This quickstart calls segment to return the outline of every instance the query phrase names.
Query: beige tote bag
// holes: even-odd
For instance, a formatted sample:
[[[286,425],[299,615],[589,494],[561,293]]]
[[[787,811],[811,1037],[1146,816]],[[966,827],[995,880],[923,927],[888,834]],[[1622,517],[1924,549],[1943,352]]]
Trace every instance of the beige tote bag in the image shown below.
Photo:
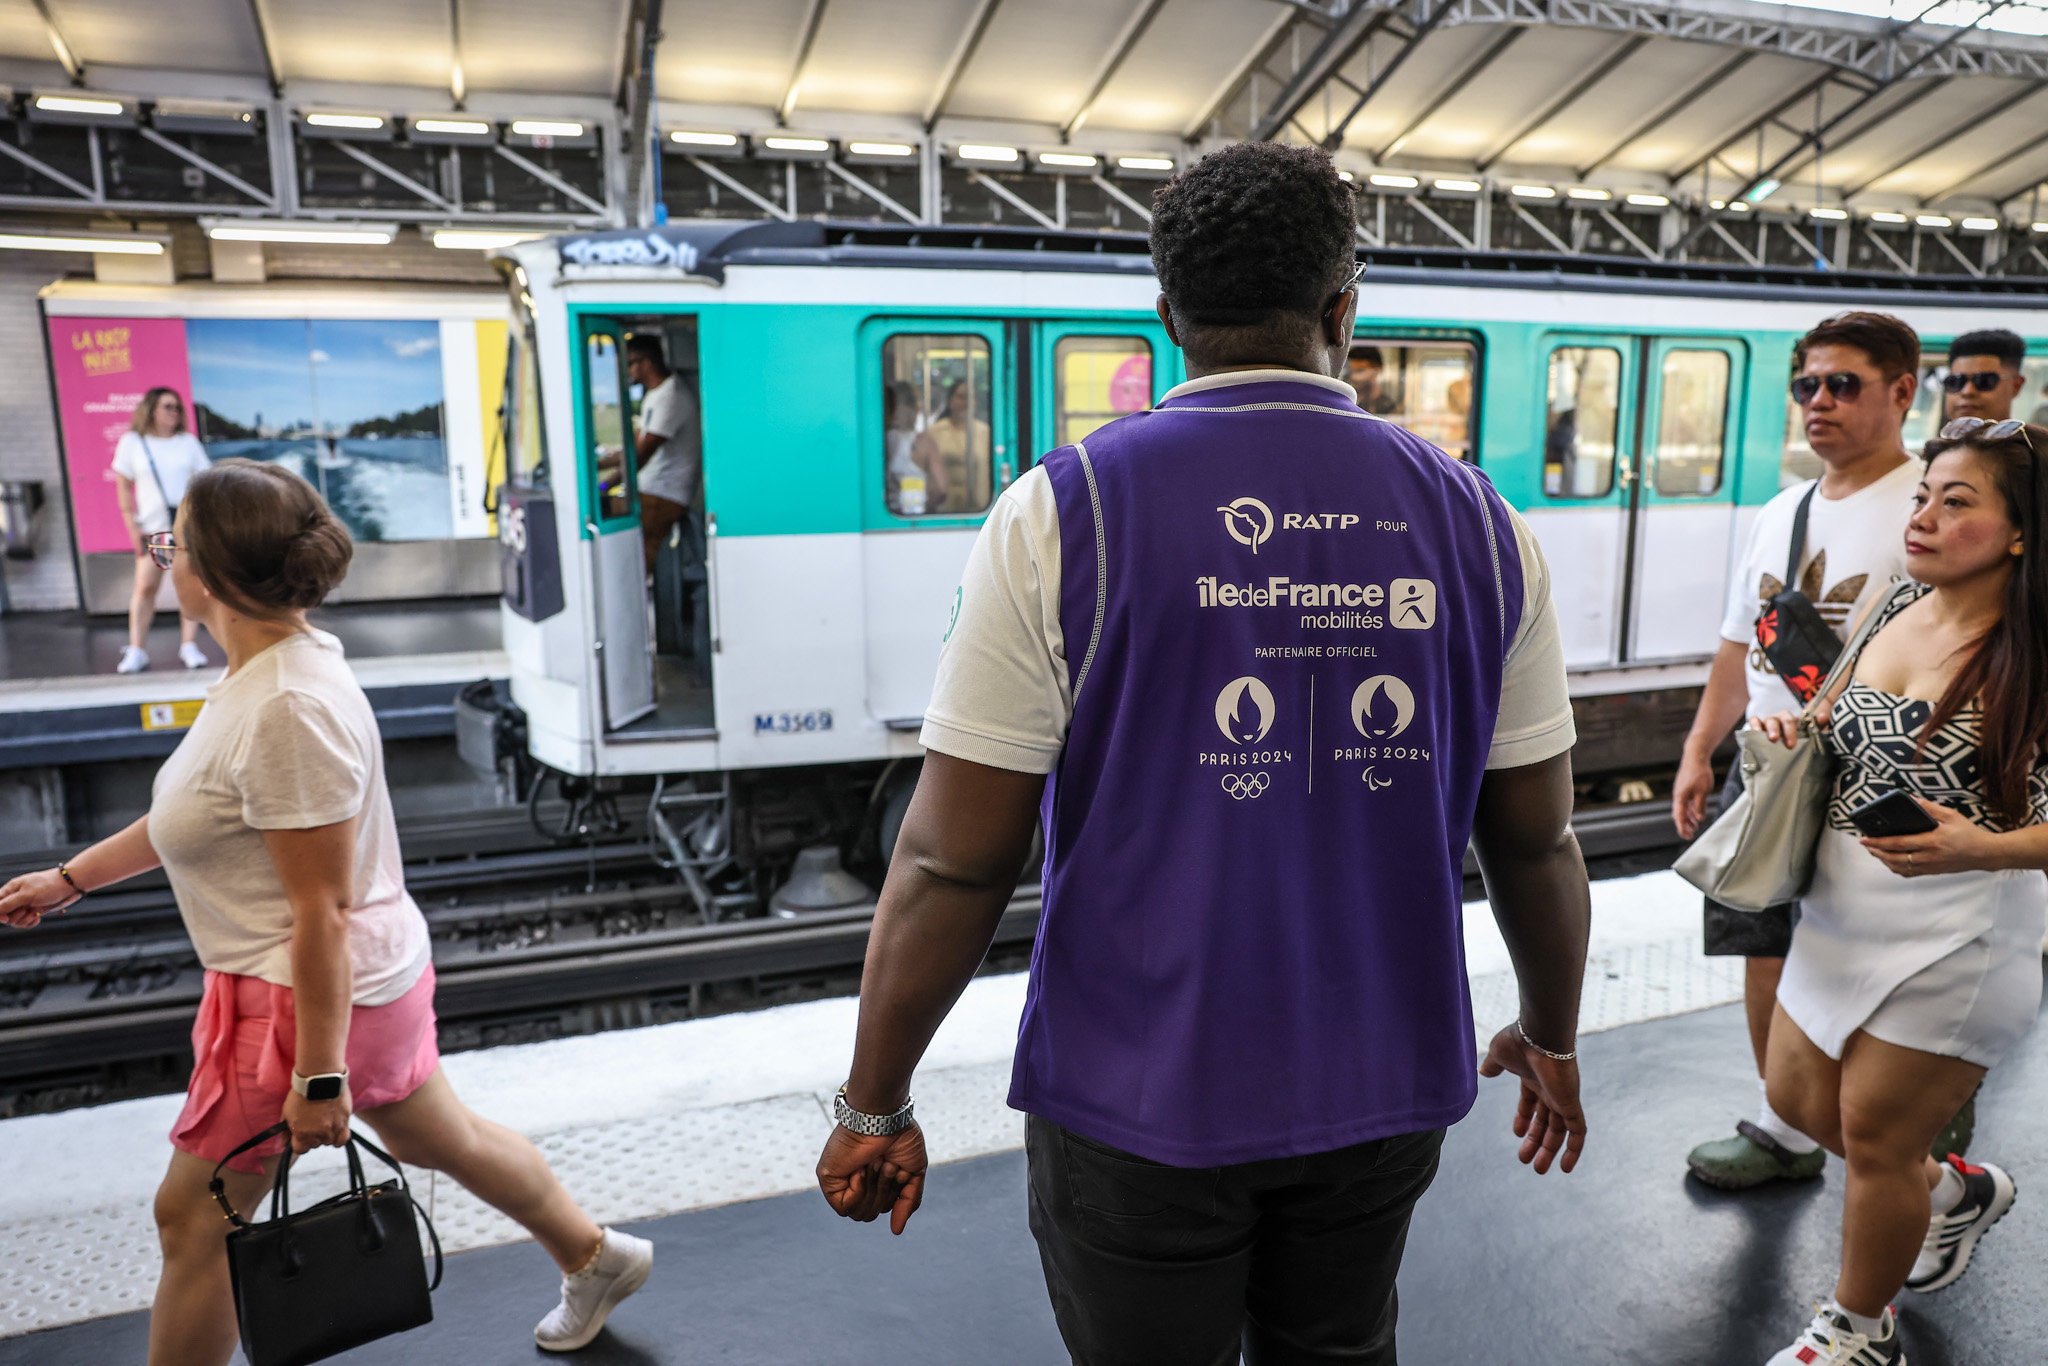
[[[1790,749],[1749,727],[1736,734],[1744,789],[1735,802],[1715,820],[1677,860],[1673,869],[1685,880],[1722,905],[1751,913],[1796,900],[1810,886],[1818,841],[1832,789],[1833,764],[1815,719],[1817,709],[1849,671],[1894,597],[1909,584],[1903,581],[1893,584],[1870,610],[1799,719],[1797,740]]]

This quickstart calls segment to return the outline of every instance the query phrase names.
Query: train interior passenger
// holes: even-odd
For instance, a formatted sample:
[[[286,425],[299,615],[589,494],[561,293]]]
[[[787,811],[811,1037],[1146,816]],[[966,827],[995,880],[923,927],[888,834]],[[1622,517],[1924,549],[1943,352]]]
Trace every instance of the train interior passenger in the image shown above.
[[[1470,341],[1362,338],[1350,349],[1347,376],[1363,408],[1421,436],[1461,459],[1472,459],[1471,417],[1478,349]]]

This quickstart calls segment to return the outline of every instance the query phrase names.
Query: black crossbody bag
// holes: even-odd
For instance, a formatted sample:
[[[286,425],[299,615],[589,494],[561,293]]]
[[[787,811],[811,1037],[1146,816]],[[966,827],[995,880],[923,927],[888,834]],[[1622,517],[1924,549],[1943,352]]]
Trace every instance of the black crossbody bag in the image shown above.
[[[1802,704],[1810,702],[1842,651],[1842,643],[1810,598],[1797,588],[1811,504],[1818,491],[1817,481],[1798,504],[1783,589],[1766,602],[1755,626],[1757,642],[1779,677]]]
[[[352,1133],[347,1148],[350,1189],[296,1214],[289,1211],[288,1176],[293,1157],[288,1148],[278,1168],[268,1221],[252,1225],[231,1208],[221,1175],[226,1159],[216,1166],[208,1188],[234,1227],[225,1238],[242,1347],[251,1366],[304,1366],[361,1345],[432,1321],[431,1291],[439,1287],[443,1266],[441,1247],[431,1222],[412,1197],[399,1164],[377,1146]],[[369,1186],[358,1148],[391,1166],[397,1178]],[[279,1122],[227,1154],[230,1159],[289,1129]],[[415,1212],[433,1245],[434,1271],[427,1279]]]

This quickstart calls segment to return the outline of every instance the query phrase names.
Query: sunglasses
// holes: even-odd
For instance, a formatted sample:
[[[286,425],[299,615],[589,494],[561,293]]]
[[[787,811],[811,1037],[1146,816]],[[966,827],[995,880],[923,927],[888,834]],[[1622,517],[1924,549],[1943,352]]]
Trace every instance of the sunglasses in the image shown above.
[[[158,567],[167,570],[171,568],[178,547],[173,533],[169,532],[150,533],[146,538],[146,543],[150,557]]]
[[[1984,418],[1966,417],[1953,420],[1942,427],[1939,434],[1941,440],[2004,441],[2018,435],[2035,455],[2039,454],[2028,432],[2026,423],[2019,419],[2009,419],[1993,422]]]
[[[1841,402],[1854,402],[1860,394],[1863,384],[1861,377],[1853,372],[1836,372],[1824,376],[1801,375],[1792,379],[1789,386],[1792,397],[1802,407],[1810,405],[1816,398],[1824,384],[1831,397]]]
[[[1983,393],[1993,392],[2004,380],[2003,372],[1983,372],[1963,374],[1951,372],[1943,377],[1942,384],[1946,391],[1953,394],[1960,394],[1967,388],[1973,387]]]

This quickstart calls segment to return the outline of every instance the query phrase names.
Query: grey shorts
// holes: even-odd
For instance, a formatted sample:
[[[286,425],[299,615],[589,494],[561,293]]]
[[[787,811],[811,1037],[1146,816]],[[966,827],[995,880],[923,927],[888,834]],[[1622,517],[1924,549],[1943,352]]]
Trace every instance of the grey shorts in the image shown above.
[[[1755,958],[1783,958],[1789,950],[1798,916],[1797,902],[1776,905],[1759,912],[1738,911],[1705,897],[1704,902],[1704,950],[1707,956],[1739,956]],[[1726,811],[1741,793],[1742,785],[1739,765],[1733,765],[1721,794],[1721,810]]]

